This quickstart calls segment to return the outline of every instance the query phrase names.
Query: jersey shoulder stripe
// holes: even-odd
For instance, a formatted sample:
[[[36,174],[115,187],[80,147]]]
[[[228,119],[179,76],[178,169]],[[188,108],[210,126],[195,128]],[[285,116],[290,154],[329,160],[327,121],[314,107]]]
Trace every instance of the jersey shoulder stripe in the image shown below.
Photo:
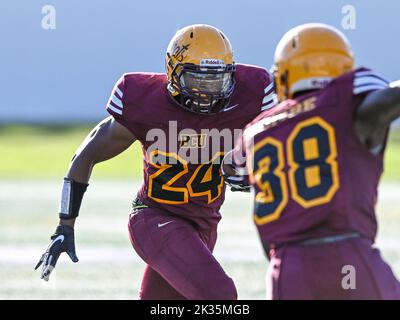
[[[122,115],[123,113],[124,105],[123,101],[124,91],[123,93],[124,85],[123,87],[124,76],[122,76],[117,82],[114,87],[112,91],[106,108],[109,113],[114,114]]]
[[[115,87],[115,92],[118,98],[122,100],[123,96],[123,92],[117,87],[119,86]]]
[[[356,95],[370,91],[376,90],[380,90],[389,87],[389,82],[382,77],[378,75],[372,71],[357,71],[354,76],[353,91],[354,95]]]
[[[110,102],[107,106],[107,110],[110,111],[114,112],[120,115],[122,115],[122,110],[117,108],[118,107],[113,106]]]
[[[123,109],[123,103],[121,99],[114,93],[110,98],[111,98],[111,101],[113,104],[121,109]]]
[[[261,111],[264,111],[271,108],[276,105],[277,101],[275,91],[274,83],[272,81],[264,90],[264,97],[262,103]]]

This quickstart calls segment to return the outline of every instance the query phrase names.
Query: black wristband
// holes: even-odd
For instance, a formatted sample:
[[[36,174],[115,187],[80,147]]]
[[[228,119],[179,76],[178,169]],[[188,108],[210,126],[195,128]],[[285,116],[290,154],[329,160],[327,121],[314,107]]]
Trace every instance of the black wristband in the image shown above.
[[[84,194],[89,184],[84,183],[80,183],[68,178],[64,178],[63,186],[61,194],[61,198],[59,212],[59,217],[62,219],[72,219],[78,217],[81,204]]]
[[[70,226],[66,225],[58,225],[54,234],[55,235],[60,235],[60,234],[69,236],[74,234],[74,228]]]

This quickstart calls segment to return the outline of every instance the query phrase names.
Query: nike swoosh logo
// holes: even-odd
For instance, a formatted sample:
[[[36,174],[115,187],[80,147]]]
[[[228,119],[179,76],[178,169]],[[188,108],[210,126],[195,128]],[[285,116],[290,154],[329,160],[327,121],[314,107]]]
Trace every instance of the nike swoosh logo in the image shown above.
[[[164,226],[169,224],[173,222],[174,221],[170,221],[163,223],[159,223],[158,226],[159,228],[164,227]]]
[[[60,240],[61,242],[61,244],[64,240],[64,235],[59,235],[58,237],[54,239],[52,245],[53,245],[58,241]]]
[[[240,105],[238,104],[236,104],[228,108],[224,109],[224,111],[227,111],[237,107],[238,106]]]

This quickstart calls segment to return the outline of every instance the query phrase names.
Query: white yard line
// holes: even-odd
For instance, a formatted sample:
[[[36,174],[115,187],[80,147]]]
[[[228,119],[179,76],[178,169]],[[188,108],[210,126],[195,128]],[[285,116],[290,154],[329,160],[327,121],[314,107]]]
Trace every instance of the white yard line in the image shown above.
[[[250,206],[248,209],[246,202],[250,205],[252,195],[227,192],[226,206],[222,208],[224,218],[221,223],[220,231],[221,235],[217,244],[215,255],[222,262],[254,262],[265,261],[256,233],[250,217]],[[37,213],[43,210],[48,211],[57,207],[58,195],[61,183],[53,181],[0,181],[0,210],[10,210],[21,215],[21,221],[27,209],[34,208]],[[130,202],[140,184],[127,181],[93,181],[85,199],[85,212],[96,212],[96,210],[104,210],[103,205],[108,205],[107,210],[115,210],[119,212],[128,212]],[[77,253],[81,263],[115,263],[122,264],[141,263],[140,259],[127,242],[126,246],[77,246]],[[0,267],[11,264],[22,265],[34,265],[45,249],[46,243],[41,246],[12,245],[10,241],[6,244],[0,244]],[[387,207],[392,210],[400,207],[400,183],[385,183],[379,188],[378,215],[381,209]],[[383,250],[396,251],[400,246],[400,241],[383,233],[378,239],[378,247]],[[107,228],[112,228],[113,232],[121,226],[121,233],[126,233],[126,222],[122,222],[121,216],[110,216],[110,224],[107,224]],[[229,210],[243,210],[243,218],[231,218]],[[81,220],[86,221],[84,227],[93,230],[96,226],[96,221],[88,221],[82,216]],[[69,259],[65,256],[61,258],[60,263],[64,263]],[[239,230],[241,235],[245,232],[244,238],[238,235]],[[0,211],[0,231],[2,216]],[[99,220],[99,224],[104,224],[104,220]],[[39,197],[37,190],[41,190]],[[44,204],[46,208],[42,209]]]
[[[123,264],[142,263],[141,259],[133,249],[108,246],[102,247],[77,247],[77,254],[80,260],[80,263],[88,264],[92,263],[111,264]],[[21,265],[35,265],[43,252],[44,248],[35,246],[0,246],[0,266],[12,264]],[[253,262],[262,261],[264,258],[256,247],[253,248],[250,247],[246,248],[238,248],[238,250],[221,252],[222,251],[217,251],[215,255],[220,261],[227,262]],[[60,259],[60,263],[70,263],[69,259],[65,253]]]

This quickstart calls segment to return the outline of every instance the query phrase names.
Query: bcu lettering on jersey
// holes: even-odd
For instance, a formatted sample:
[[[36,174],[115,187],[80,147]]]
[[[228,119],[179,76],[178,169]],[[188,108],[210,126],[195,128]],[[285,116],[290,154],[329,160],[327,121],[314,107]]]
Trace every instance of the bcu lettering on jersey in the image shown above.
[[[201,164],[208,163],[214,159],[217,154],[225,154],[232,150],[235,142],[242,133],[242,129],[237,129],[231,130],[226,128],[221,130],[215,128],[211,129],[201,129],[200,133],[195,130],[189,128],[178,130],[177,121],[169,121],[168,131],[158,128],[153,128],[147,132],[146,139],[150,144],[146,151],[148,157],[155,154],[160,155],[157,159],[153,157],[153,161],[159,164],[164,164],[164,160],[168,159],[173,162],[168,162],[168,164],[176,164],[179,158],[185,159],[185,162],[192,164]],[[161,154],[173,154],[178,155],[175,157],[160,157],[161,153],[158,150],[166,150]],[[220,164],[221,156],[214,160],[214,164]]]

